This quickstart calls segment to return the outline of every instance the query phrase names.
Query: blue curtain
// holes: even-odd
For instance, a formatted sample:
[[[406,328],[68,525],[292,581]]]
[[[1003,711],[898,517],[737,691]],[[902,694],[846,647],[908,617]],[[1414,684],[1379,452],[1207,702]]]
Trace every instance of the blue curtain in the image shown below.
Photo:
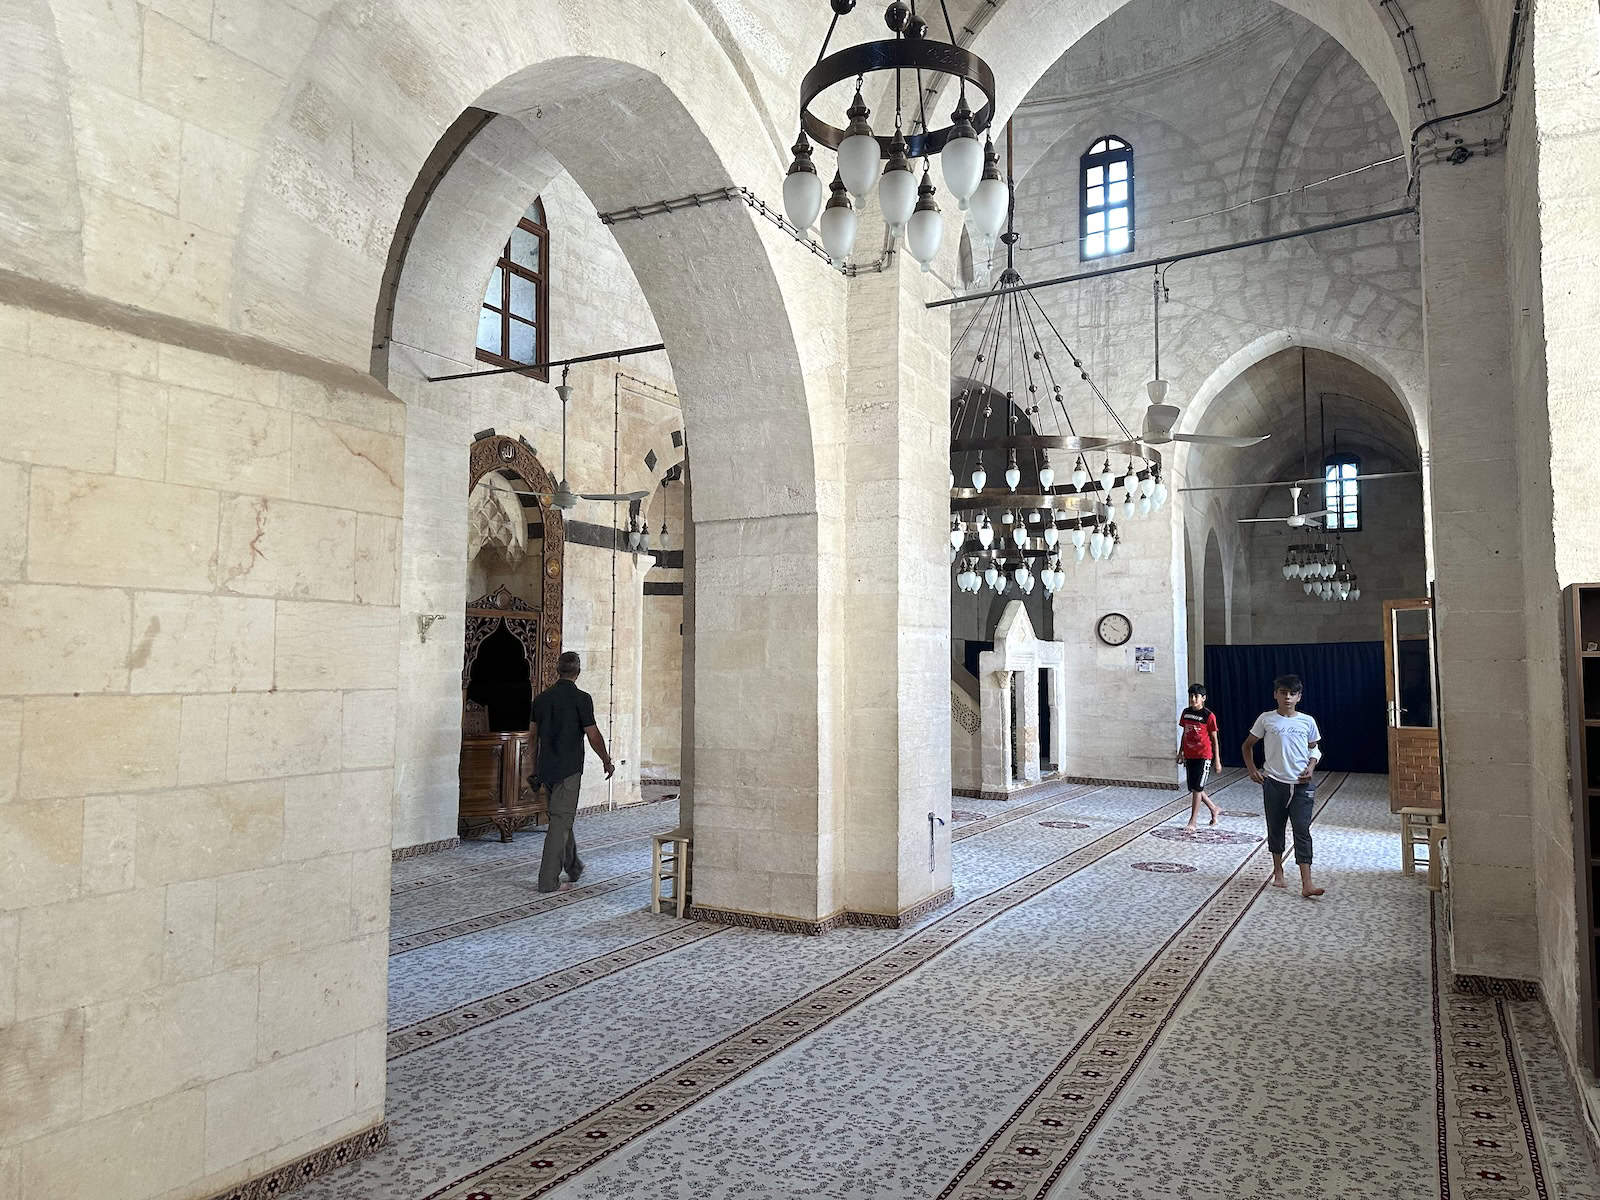
[[[1297,674],[1305,683],[1301,709],[1316,719],[1323,735],[1323,765],[1326,769],[1378,773],[1387,773],[1387,728],[1382,641],[1312,644],[1207,646],[1204,683],[1208,690],[1208,705],[1216,712],[1222,731],[1222,750],[1224,765],[1241,766],[1239,748],[1258,714],[1274,707],[1272,681],[1281,674]]]

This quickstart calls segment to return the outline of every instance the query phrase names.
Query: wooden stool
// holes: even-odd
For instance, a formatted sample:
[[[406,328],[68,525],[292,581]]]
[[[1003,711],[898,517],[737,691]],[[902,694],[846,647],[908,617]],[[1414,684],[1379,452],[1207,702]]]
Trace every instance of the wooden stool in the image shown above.
[[[1447,822],[1436,819],[1428,828],[1428,841],[1429,853],[1427,865],[1427,886],[1431,891],[1438,892],[1442,890],[1443,882],[1444,861],[1442,843],[1448,836]]]
[[[1442,817],[1441,811],[1437,809],[1416,807],[1402,807],[1400,811],[1402,844],[1401,849],[1402,869],[1405,874],[1415,874],[1415,847],[1426,844],[1430,847],[1428,864],[1431,878],[1433,867],[1434,851],[1432,847],[1432,830]]]
[[[652,839],[652,913],[661,913],[663,899],[675,905],[676,916],[683,918],[687,902],[692,848],[692,837],[681,829],[655,835]],[[671,893],[664,896],[662,886],[664,881],[671,881]]]

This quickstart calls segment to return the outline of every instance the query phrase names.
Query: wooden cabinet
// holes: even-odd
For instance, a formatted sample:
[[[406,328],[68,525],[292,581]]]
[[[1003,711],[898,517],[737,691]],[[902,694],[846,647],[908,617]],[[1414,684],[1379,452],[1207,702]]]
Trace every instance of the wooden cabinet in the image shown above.
[[[1571,744],[1570,766],[1574,819],[1573,835],[1576,875],[1576,923],[1579,942],[1579,997],[1584,1059],[1590,1070],[1600,1075],[1600,584],[1575,584],[1565,588],[1568,715]]]
[[[465,734],[461,740],[459,830],[462,836],[489,829],[498,829],[502,841],[510,841],[515,830],[547,821],[547,794],[544,788],[534,789],[526,782],[534,767],[535,748],[530,731]]]

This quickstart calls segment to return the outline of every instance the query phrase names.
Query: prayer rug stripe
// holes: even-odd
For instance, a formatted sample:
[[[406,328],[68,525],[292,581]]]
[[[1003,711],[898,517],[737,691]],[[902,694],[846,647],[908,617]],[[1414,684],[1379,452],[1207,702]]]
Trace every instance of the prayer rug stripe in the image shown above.
[[[1112,999],[1074,1045],[1025,1100],[992,1133],[959,1173],[938,1194],[938,1200],[1006,1195],[1044,1197],[1112,1109],[1210,963],[1271,882],[1271,858],[1264,843],[1257,845]],[[1349,776],[1335,773],[1323,784],[1314,816],[1320,814]]]
[[[651,1079],[517,1150],[428,1194],[423,1200],[532,1200],[542,1196],[851,1011],[998,918],[1140,838],[1187,807],[1188,797],[1167,800],[1147,813],[988,894],[973,899],[897,942],[893,947],[671,1067]]]
[[[1437,899],[1430,894],[1436,1069],[1440,1147],[1442,1157],[1440,1187],[1442,1200],[1457,1196],[1475,1200],[1502,1200],[1549,1197],[1519,1051],[1509,1023],[1506,999],[1459,991],[1440,981],[1450,979],[1447,949],[1439,930]]]

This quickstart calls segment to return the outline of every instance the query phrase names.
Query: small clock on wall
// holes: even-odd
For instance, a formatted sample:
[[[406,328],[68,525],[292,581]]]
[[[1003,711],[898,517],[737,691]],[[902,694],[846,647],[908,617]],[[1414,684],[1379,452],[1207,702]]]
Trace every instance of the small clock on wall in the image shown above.
[[[1096,628],[1097,635],[1103,643],[1109,646],[1121,646],[1130,640],[1132,633],[1131,619],[1120,613],[1113,612],[1105,615],[1098,621]]]

